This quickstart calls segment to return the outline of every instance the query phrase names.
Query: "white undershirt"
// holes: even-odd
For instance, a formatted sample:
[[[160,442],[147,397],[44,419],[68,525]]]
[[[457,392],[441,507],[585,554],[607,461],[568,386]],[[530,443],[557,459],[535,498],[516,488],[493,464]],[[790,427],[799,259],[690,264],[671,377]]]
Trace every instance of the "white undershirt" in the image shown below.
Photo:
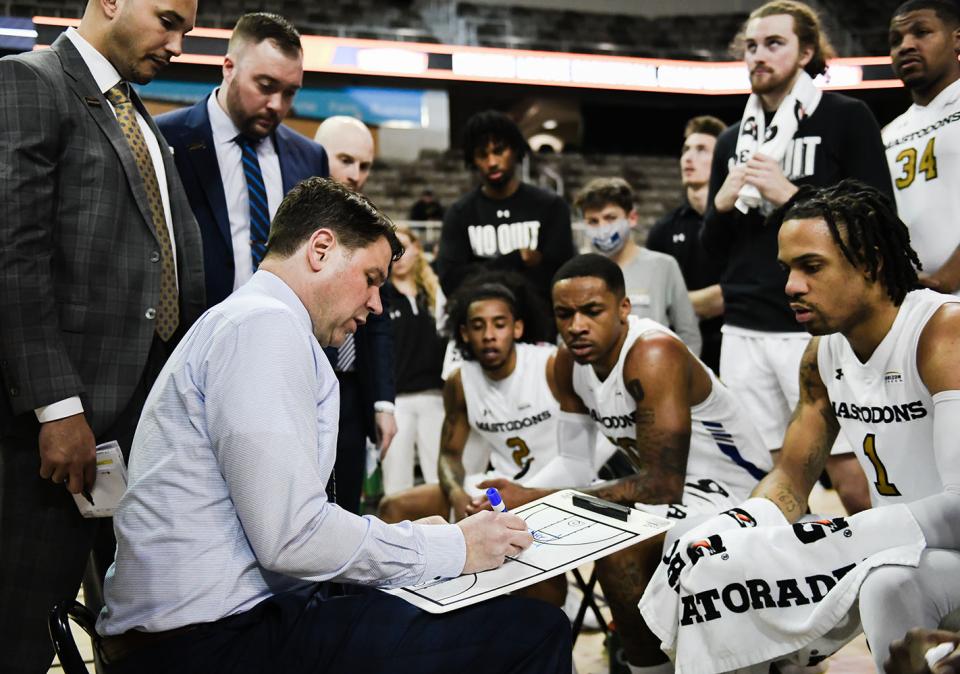
[[[216,90],[208,97],[207,110],[211,125],[214,145],[227,207],[235,268],[234,291],[247,282],[253,274],[250,241],[250,222],[248,188],[242,165],[242,149],[235,139],[241,133],[232,120],[219,104]],[[268,207],[271,222],[283,198],[283,185],[278,156],[271,136],[258,143],[257,156],[267,193]]]

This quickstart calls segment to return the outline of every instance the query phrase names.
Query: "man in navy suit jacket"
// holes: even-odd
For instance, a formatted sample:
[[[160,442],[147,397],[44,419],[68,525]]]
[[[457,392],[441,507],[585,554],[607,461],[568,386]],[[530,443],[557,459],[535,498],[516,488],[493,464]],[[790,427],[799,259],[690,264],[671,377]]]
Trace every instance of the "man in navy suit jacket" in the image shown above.
[[[243,15],[234,28],[223,67],[222,85],[198,104],[157,117],[157,123],[174,153],[174,159],[202,235],[208,307],[220,302],[250,278],[263,255],[270,222],[284,195],[298,182],[308,177],[329,175],[327,156],[322,146],[280,124],[292,107],[294,96],[303,83],[302,49],[298,32],[286,19],[274,14],[260,12]]]

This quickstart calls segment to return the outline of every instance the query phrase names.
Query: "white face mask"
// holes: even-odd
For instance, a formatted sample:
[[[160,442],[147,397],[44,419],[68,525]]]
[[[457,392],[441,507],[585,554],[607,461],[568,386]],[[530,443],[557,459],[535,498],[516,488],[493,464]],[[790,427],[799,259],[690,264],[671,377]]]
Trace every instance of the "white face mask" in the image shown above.
[[[621,218],[612,222],[589,227],[591,246],[599,253],[607,256],[611,256],[619,252],[625,245],[629,237],[630,223],[627,218]]]

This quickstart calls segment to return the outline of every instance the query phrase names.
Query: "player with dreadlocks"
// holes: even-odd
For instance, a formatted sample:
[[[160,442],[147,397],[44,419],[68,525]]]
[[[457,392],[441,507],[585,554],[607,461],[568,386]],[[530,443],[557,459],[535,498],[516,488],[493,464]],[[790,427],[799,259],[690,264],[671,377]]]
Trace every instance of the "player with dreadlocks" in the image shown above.
[[[912,627],[936,628],[943,617],[960,607],[960,319],[960,298],[917,287],[918,257],[911,248],[908,231],[885,195],[857,181],[845,180],[830,188],[802,188],[767,224],[779,228],[779,260],[788,273],[785,290],[797,321],[813,335],[800,367],[800,399],[787,430],[779,462],[742,506],[761,526],[745,531],[737,550],[728,545],[730,560],[750,557],[750,573],[763,574],[772,557],[763,551],[783,546],[784,530],[800,583],[825,569],[844,568],[859,586],[859,604],[852,601],[858,585],[840,591],[787,597],[774,591],[771,601],[757,600],[735,620],[747,619],[763,635],[785,635],[784,614],[822,635],[843,621],[845,608],[857,608],[880,672],[890,644]],[[792,529],[770,525],[798,522],[807,512],[807,500],[840,431],[854,448],[870,484],[872,508],[851,517]],[[657,574],[662,582],[683,587],[685,551],[693,539],[681,538],[676,550],[673,582],[667,577],[668,559]],[[643,616],[656,616],[662,600],[675,592],[650,591],[641,604]],[[687,535],[698,539],[726,528],[716,520]],[[913,545],[918,565],[887,554]],[[777,654],[763,636],[745,650]],[[811,610],[823,603],[807,624],[795,613],[801,603]],[[655,630],[667,643],[685,629],[682,621],[676,631]],[[824,607],[834,600],[854,602],[832,613]],[[783,587],[791,573],[781,564],[776,587]],[[802,645],[803,633],[789,643],[780,654]],[[710,563],[696,570],[701,577],[710,573]],[[828,537],[829,532],[845,528],[844,536]],[[738,538],[724,533],[726,542],[733,544]],[[830,653],[819,646],[817,658]],[[736,668],[754,663],[738,661]]]

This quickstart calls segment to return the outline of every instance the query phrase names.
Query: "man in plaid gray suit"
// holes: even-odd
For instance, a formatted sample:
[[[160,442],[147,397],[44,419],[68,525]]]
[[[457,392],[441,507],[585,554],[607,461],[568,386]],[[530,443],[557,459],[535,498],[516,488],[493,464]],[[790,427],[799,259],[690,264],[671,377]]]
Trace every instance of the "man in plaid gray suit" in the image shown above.
[[[204,308],[204,282],[200,236],[166,143],[129,83],[146,84],[182,49],[183,34],[193,27],[197,0],[89,0],[79,30],[68,29],[49,49],[0,59],[0,356],[0,643],[4,672],[46,672],[53,656],[45,628],[47,610],[57,601],[75,596],[99,522],[81,518],[70,494],[91,488],[95,478],[95,444],[115,439],[128,452],[144,399],[172,346]]]

